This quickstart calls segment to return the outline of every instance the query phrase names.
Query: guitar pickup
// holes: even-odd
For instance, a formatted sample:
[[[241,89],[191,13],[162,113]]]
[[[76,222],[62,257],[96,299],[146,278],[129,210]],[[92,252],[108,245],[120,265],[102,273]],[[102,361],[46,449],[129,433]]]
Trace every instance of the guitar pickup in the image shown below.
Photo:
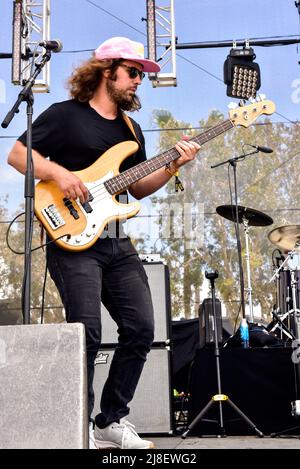
[[[75,220],[79,219],[79,215],[77,210],[74,208],[73,204],[70,199],[66,198],[63,198],[64,205],[67,207],[70,213],[73,217]]]
[[[93,209],[89,203],[90,202],[85,202],[81,204],[86,213],[90,213],[94,210]]]
[[[73,207],[71,208],[70,209],[70,213],[73,217],[75,219],[79,219],[79,216],[77,210]]]
[[[93,197],[91,193],[89,191],[89,196],[87,201],[81,204],[86,213],[90,213],[94,210],[93,209],[90,204],[89,202],[92,202],[94,198]]]

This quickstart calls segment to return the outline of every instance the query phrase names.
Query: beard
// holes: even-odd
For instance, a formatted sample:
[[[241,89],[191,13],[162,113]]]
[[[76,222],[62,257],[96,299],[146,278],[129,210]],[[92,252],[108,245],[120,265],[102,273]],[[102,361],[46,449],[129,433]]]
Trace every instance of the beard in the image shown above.
[[[131,95],[127,94],[129,95],[126,96],[125,92],[117,89],[116,88],[114,80],[111,79],[107,81],[106,85],[107,91],[109,95],[112,99],[118,106],[121,109],[125,111],[133,111],[137,110],[141,108],[141,104],[139,99],[137,95],[134,93]]]

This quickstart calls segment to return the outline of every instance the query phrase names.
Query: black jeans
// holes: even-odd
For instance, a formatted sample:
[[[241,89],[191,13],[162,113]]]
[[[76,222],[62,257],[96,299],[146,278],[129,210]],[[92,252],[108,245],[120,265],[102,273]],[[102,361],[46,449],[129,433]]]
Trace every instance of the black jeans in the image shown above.
[[[97,426],[102,428],[128,414],[130,409],[126,406],[132,399],[141,374],[146,357],[152,345],[154,334],[154,324],[152,300],[146,273],[134,247],[128,238],[107,238],[99,239],[88,251],[76,252],[65,251],[53,244],[48,246],[47,253],[49,271],[59,291],[66,313],[66,322],[80,322],[85,325],[87,352],[89,414],[90,417],[94,406],[93,380],[94,374],[94,361],[100,346],[101,336],[100,302],[107,308],[118,327],[119,338],[111,365],[108,377],[103,389],[100,406],[101,410],[95,417]]]

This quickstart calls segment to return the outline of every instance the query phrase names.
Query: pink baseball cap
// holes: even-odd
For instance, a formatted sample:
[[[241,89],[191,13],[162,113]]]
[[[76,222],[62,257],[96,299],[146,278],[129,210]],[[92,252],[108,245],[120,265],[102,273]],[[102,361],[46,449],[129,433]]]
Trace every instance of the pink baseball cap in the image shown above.
[[[124,37],[114,37],[107,40],[100,45],[95,51],[95,58],[99,60],[112,59],[117,59],[121,58],[127,60],[131,60],[141,64],[144,72],[160,72],[160,66],[154,61],[144,58],[144,47],[142,43],[136,42]]]

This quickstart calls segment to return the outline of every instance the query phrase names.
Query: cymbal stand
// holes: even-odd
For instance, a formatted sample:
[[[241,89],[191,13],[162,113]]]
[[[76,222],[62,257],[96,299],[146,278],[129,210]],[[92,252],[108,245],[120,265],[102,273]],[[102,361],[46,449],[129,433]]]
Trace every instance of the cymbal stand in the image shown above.
[[[280,329],[281,339],[283,339],[283,334],[285,334],[289,339],[293,340],[295,337],[292,332],[290,328],[285,325],[283,321],[290,316],[291,310],[284,312],[280,310],[279,287],[279,274],[283,269],[283,268],[288,262],[292,257],[296,250],[296,246],[292,251],[288,253],[288,255],[282,263],[276,270],[269,282],[270,284],[275,278],[276,280],[277,304],[276,314],[274,310],[272,312],[273,317],[276,319],[276,323],[273,326],[269,331],[270,333],[274,332],[278,328]]]
[[[291,257],[291,255],[297,250],[295,249],[290,252],[289,252],[287,257],[286,258],[283,262],[275,272],[271,279],[270,279],[268,283],[271,283],[274,279],[279,277],[279,273],[283,268],[284,266],[288,261]]]
[[[278,274],[276,277],[276,302],[273,309],[272,314],[273,317],[276,321],[274,326],[270,329],[270,333],[274,332],[278,328],[280,332],[280,339],[284,341],[284,333],[288,338],[292,339],[292,336],[286,331],[286,327],[283,321],[287,317],[287,313],[284,314],[285,304],[283,310],[281,310],[281,295],[280,297],[281,290],[280,286],[281,288],[280,278]],[[289,294],[288,294],[285,300],[286,305],[288,305],[289,300],[290,302]],[[278,264],[277,262],[277,269],[280,265],[279,262]],[[289,286],[288,288],[287,286],[288,290],[289,292]],[[275,309],[276,307],[276,311],[275,313]]]
[[[292,269],[290,270],[291,274],[291,283],[292,297],[292,301],[293,309],[289,311],[289,313],[293,312],[294,314],[298,314],[300,313],[300,309],[298,308],[297,307],[296,293],[297,287],[297,281],[295,275],[296,269]]]
[[[243,217],[243,222],[245,237],[246,254],[245,254],[247,273],[247,280],[248,286],[246,290],[248,294],[248,302],[249,308],[250,322],[254,322],[253,308],[252,295],[251,278],[250,261],[249,240],[249,223],[247,219],[248,218]]]
[[[290,311],[286,312],[283,316],[279,317],[275,311],[272,311],[272,316],[276,319],[276,323],[269,331],[270,333],[275,332],[276,329],[279,328],[281,333],[280,337],[283,341],[283,333],[291,340],[295,339],[295,337],[293,333],[290,329],[291,328],[287,327],[283,321],[290,315]]]
[[[299,323],[300,315],[300,309],[298,308],[296,296],[297,288],[297,280],[295,275],[296,269],[292,269],[290,270],[291,274],[291,280],[292,300],[292,304],[293,308],[289,312],[290,315],[291,313],[292,321],[292,327],[291,327],[294,339],[298,343],[295,345],[299,346],[300,344],[300,340],[299,342],[300,337],[299,330],[297,323]],[[300,394],[300,387],[300,383],[299,381],[297,388],[298,388],[297,395]],[[299,362],[298,365],[299,367]]]

